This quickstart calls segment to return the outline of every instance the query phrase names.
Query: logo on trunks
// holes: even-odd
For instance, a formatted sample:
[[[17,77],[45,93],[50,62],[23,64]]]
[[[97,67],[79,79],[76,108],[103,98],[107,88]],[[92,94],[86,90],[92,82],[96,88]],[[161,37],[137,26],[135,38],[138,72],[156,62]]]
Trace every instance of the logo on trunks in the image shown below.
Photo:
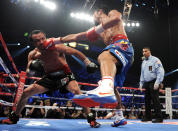
[[[69,80],[69,79],[70,78],[66,77],[62,79],[61,78],[61,82],[62,86],[66,85]]]
[[[128,41],[121,40],[121,41],[114,43],[114,46],[119,46],[122,50],[126,51],[128,47],[128,43],[129,45]]]
[[[126,63],[123,56],[122,55],[119,51],[115,50],[115,52],[121,60],[123,64],[124,67],[126,64]]]

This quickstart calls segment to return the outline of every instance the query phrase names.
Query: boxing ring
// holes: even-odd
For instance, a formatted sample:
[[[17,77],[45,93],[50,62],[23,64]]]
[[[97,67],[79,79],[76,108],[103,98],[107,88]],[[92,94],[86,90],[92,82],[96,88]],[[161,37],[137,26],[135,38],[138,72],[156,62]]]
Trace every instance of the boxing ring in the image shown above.
[[[0,130],[3,131],[45,131],[43,130],[48,131],[54,130],[59,131],[82,131],[84,130],[89,131],[93,130],[102,131],[106,131],[110,130],[115,131],[151,131],[149,130],[158,131],[164,131],[168,130],[173,131],[177,131],[178,127],[178,120],[165,120],[164,123],[158,123],[160,124],[145,122],[140,122],[140,120],[128,120],[128,124],[124,126],[118,127],[111,127],[110,125],[112,122],[112,120],[99,120],[97,121],[101,123],[101,127],[99,128],[91,128],[87,122],[83,119],[27,119],[21,118],[19,122],[17,124],[13,125],[0,125]]]
[[[142,123],[140,119],[127,119],[127,125],[123,126],[115,127],[111,127],[111,125],[114,120],[112,119],[100,119],[96,120],[101,124],[101,127],[96,129],[91,128],[88,123],[86,119],[40,119],[24,118],[20,118],[20,120],[17,124],[9,125],[0,124],[0,131],[19,131],[44,130],[48,131],[49,130],[74,131],[87,130],[91,131],[89,130],[107,131],[111,129],[114,131],[114,130],[135,131],[148,131],[152,130],[161,131],[169,130],[173,131],[177,131],[178,127],[178,119],[172,119],[173,117],[173,112],[176,113],[178,112],[178,109],[173,109],[173,104],[178,104],[178,103],[172,103],[172,98],[174,98],[178,97],[178,96],[172,96],[172,93],[177,92],[178,90],[171,90],[171,88],[166,88],[166,90],[160,90],[164,95],[160,96],[160,99],[165,99],[165,108],[161,110],[167,114],[168,114],[168,118],[163,120],[165,121],[162,123],[143,122]],[[5,72],[5,73],[1,74],[1,77],[3,77],[2,81],[0,83],[0,87],[7,88],[5,89],[11,88],[15,88],[15,93],[8,92],[1,92],[0,90],[0,96],[6,96],[14,98],[13,102],[6,101],[5,99],[0,99],[0,106],[11,106],[14,111],[16,107],[16,104],[20,98],[23,92],[23,89],[29,85],[25,85],[25,80],[28,79],[38,80],[41,78],[35,77],[27,77],[25,72],[22,71],[19,73],[11,56],[6,46],[1,34],[0,33],[0,38],[7,55],[9,59],[12,64],[14,69],[17,73],[18,74],[12,74],[6,66],[6,65],[0,56],[0,63],[3,68]],[[132,102],[131,102],[133,107],[139,104],[143,105],[145,103],[137,103],[133,102],[136,97],[140,98],[144,97],[143,93],[138,93],[137,95],[138,88],[124,87],[118,90],[122,91],[121,92],[121,96],[124,97],[132,97]],[[24,107],[28,108],[30,107],[41,108],[45,108],[49,109],[53,107],[52,106],[48,106],[28,105],[28,104]],[[72,99],[57,98],[53,98],[51,97],[45,98],[34,96],[32,96],[32,98],[43,99],[55,99],[67,101],[65,100],[70,100]],[[105,108],[100,108],[96,107],[98,108],[91,108],[91,110],[99,111],[103,110],[108,112],[116,109],[112,108],[111,109]],[[99,85],[95,84],[78,82],[79,85],[96,87]],[[62,109],[81,110],[82,110],[82,107],[67,107],[63,106],[65,107],[59,107]],[[8,78],[6,77],[10,78],[13,83],[4,83],[3,79]],[[131,92],[129,93],[122,93],[126,90]],[[0,116],[0,120],[5,118]],[[131,109],[126,109],[127,111],[131,111]],[[138,111],[143,109],[134,109]],[[97,117],[97,112],[96,115]]]

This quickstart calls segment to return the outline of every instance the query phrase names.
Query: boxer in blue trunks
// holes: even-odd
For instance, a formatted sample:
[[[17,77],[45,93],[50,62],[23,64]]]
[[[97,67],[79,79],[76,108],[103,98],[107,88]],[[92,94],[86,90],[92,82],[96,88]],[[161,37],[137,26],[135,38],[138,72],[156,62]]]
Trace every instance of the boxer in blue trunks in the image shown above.
[[[134,51],[132,45],[129,41],[126,33],[124,27],[121,13],[116,10],[112,10],[108,11],[107,8],[100,8],[94,11],[94,20],[96,24],[97,22],[96,26],[84,32],[81,32],[76,34],[72,34],[61,38],[62,43],[63,42],[68,42],[73,41],[88,40],[92,42],[97,40],[99,39],[103,40],[103,41],[106,46],[106,47],[98,57],[98,61],[100,65],[100,69],[102,78],[102,80],[98,82],[99,86],[95,89],[90,91],[85,95],[76,95],[73,100],[76,103],[82,106],[86,106],[90,107],[97,106],[110,107],[115,105],[118,110],[116,112],[117,117],[112,126],[116,127],[121,125],[125,125],[127,123],[123,116],[122,110],[121,107],[121,97],[117,89],[116,88],[117,86],[122,87],[125,79],[126,74],[133,61]]]
[[[118,67],[119,70],[117,70],[116,75],[114,81],[114,87],[123,87],[123,85],[125,78],[127,72],[131,65],[132,65],[133,61],[134,51],[132,45],[129,41],[127,37],[125,35],[119,34],[112,37],[112,43],[109,45],[104,49],[102,50],[105,51],[110,50],[110,54],[111,52],[121,63],[122,67]]]

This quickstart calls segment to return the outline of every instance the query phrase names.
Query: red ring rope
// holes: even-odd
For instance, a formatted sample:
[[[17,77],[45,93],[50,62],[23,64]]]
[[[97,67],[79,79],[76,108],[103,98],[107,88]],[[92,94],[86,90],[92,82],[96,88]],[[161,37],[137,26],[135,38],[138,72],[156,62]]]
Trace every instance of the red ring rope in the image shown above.
[[[18,74],[19,74],[19,72],[13,60],[11,55],[10,54],[8,49],[2,36],[1,31],[0,33],[0,39],[4,48],[5,51],[9,59],[12,64],[13,67]]]
[[[94,84],[88,83],[78,82],[79,85],[93,86],[96,87],[98,86],[98,84]],[[3,85],[7,87],[16,87],[14,83],[0,83]],[[121,89],[137,90],[141,90],[139,88],[129,87],[121,87]],[[27,79],[31,79],[38,80],[42,78],[37,77],[27,77]],[[19,76],[18,74],[12,74],[12,76],[16,77],[20,77]],[[8,77],[8,74],[1,74],[5,77]],[[174,90],[171,91],[174,92],[178,91],[178,89],[174,89]],[[165,90],[160,89],[160,92],[164,92]],[[142,89],[143,91],[146,89]],[[119,86],[118,88],[120,88]]]

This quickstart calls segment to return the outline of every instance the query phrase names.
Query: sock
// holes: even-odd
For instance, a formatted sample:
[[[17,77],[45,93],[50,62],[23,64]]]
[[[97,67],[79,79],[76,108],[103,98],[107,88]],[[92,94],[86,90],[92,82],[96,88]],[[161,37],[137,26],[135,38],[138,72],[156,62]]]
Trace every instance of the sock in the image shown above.
[[[115,114],[119,117],[116,117],[116,121],[120,121],[120,120],[124,119],[123,113],[122,109],[119,109],[115,111]]]
[[[113,83],[113,78],[110,76],[105,76],[103,77],[102,78],[102,84],[104,85],[108,85],[108,86],[113,88],[114,82]]]

